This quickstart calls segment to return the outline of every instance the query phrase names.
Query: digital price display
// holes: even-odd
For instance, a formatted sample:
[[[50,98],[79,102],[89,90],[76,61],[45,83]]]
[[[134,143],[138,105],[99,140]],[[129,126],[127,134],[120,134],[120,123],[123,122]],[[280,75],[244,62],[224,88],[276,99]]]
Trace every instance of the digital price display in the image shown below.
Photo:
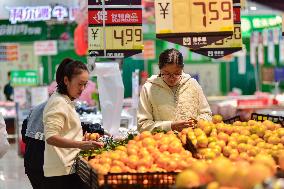
[[[195,49],[212,44],[212,43],[230,36],[233,34],[234,27],[233,2],[232,0],[155,0],[156,34],[157,38],[165,40],[185,46],[191,49]]]
[[[109,0],[104,2],[103,5],[101,1],[89,0],[88,11],[88,19],[89,23],[88,32],[88,41],[89,53],[95,53],[98,57],[121,58],[128,57],[142,52],[143,46],[142,18],[142,10],[141,1],[135,0],[136,1]]]

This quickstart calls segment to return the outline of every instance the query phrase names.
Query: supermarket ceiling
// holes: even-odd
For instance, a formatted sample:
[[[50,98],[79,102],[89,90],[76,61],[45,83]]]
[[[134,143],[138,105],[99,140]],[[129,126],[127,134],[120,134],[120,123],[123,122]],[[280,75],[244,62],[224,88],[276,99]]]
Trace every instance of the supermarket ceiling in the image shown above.
[[[256,2],[263,5],[270,7],[274,9],[276,9],[284,11],[284,1],[282,0],[250,0],[248,1]]]

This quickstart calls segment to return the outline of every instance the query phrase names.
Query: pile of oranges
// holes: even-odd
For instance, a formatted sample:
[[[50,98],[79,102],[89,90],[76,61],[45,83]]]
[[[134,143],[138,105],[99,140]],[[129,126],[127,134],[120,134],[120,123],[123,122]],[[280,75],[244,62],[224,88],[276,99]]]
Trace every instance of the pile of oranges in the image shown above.
[[[136,136],[125,145],[116,146],[114,150],[104,151],[100,154],[97,154],[94,158],[89,160],[91,167],[96,170],[99,175],[105,175],[109,173],[127,173],[166,172],[180,172],[190,167],[198,161],[210,162],[219,157],[226,157],[233,162],[241,160],[251,163],[255,162],[255,157],[259,154],[266,156],[277,158],[280,153],[284,154],[284,129],[279,124],[275,124],[270,121],[259,122],[252,120],[245,122],[238,121],[232,124],[226,124],[222,122],[222,118],[214,119],[214,123],[206,121],[199,121],[196,128],[188,128],[176,134],[172,131],[165,133],[159,133],[153,134],[149,131],[145,131]],[[187,143],[188,139],[191,141],[197,150],[198,154],[202,159],[197,159],[193,157],[190,151],[185,150],[183,146]],[[88,136],[89,140],[98,136]]]
[[[126,146],[118,146],[112,151],[105,151],[89,161],[89,163],[99,174],[116,173],[128,172],[133,173],[140,172],[138,173],[151,172],[165,172],[180,171],[185,169],[190,166],[194,160],[196,159],[192,158],[192,154],[184,149],[181,140],[171,131],[165,134],[163,133],[159,133],[152,135],[150,131],[145,131],[139,135],[135,136],[133,140],[130,140]]]

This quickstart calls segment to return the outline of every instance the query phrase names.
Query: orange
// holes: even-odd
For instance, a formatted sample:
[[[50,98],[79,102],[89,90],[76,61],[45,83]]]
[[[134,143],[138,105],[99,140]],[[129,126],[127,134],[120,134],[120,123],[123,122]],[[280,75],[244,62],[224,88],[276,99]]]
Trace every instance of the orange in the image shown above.
[[[108,157],[104,158],[101,158],[99,161],[100,164],[110,164],[112,161],[112,159]]]
[[[154,135],[154,139],[158,141],[159,140],[164,137],[164,134],[162,133],[158,133]]]
[[[93,133],[91,134],[90,134],[89,138],[91,139],[89,140],[94,140],[95,141],[99,139],[100,135],[97,133]]]
[[[137,168],[137,172],[142,173],[146,173],[147,172],[147,168],[143,166],[138,166]]]
[[[119,166],[113,166],[111,167],[109,172],[114,173],[121,173],[122,171],[121,167]]]
[[[158,144],[161,145],[165,144],[169,144],[170,140],[170,138],[166,135],[158,141]]]
[[[109,169],[108,169],[104,167],[101,167],[96,170],[98,173],[98,174],[105,175],[109,172]]]
[[[114,151],[112,152],[111,152],[109,157],[113,160],[118,160],[120,157],[119,153],[118,153]]]
[[[148,148],[142,148],[138,151],[139,157],[144,157],[149,155],[149,153],[147,149]]]
[[[141,137],[140,139],[140,135],[138,135],[134,137],[135,142],[136,141],[140,141]]]
[[[152,157],[151,159],[148,155],[148,157],[146,157],[142,159],[141,159],[137,162],[138,166],[139,168],[139,166],[143,166],[149,168],[152,166],[153,162]]]
[[[157,150],[158,149],[157,146],[147,146],[147,150],[150,154],[151,153]]]
[[[176,161],[170,160],[168,163],[167,167],[165,168],[169,171],[175,171],[177,169],[178,165],[178,163]]]
[[[129,156],[129,158],[127,164],[130,168],[135,169],[139,160],[138,156],[134,155],[133,155]]]
[[[128,142],[128,146],[130,144],[136,144],[136,141],[134,140],[129,140]]]
[[[182,145],[180,141],[172,141],[169,145],[168,147],[168,151],[171,153],[180,153],[182,150]]]
[[[140,134],[140,138],[143,139],[149,137],[153,136],[152,135],[150,131],[144,131]]]
[[[166,144],[164,144],[159,147],[160,152],[163,152],[168,150],[168,145]]]
[[[114,149],[126,152],[127,150],[128,149],[124,146],[118,146]]]
[[[112,166],[118,166],[122,167],[125,166],[124,163],[118,160],[113,160],[112,162]]]
[[[175,140],[179,140],[175,134],[168,134],[169,140],[171,142]]]
[[[156,146],[157,145],[156,141],[152,138],[148,138],[150,137],[144,139],[143,138],[142,143],[144,147],[152,146]]]
[[[128,147],[127,150],[127,154],[130,155],[137,155],[138,151],[138,148],[135,146],[131,147]]]
[[[163,156],[161,156],[157,161],[157,163],[158,167],[166,169],[168,164],[168,162],[172,161],[170,159],[170,158]]]

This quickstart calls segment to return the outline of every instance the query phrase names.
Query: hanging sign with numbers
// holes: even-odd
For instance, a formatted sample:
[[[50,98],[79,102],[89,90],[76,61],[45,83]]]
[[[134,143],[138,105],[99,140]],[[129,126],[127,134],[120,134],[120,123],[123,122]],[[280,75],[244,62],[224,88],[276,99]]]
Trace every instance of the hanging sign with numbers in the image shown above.
[[[131,56],[142,52],[143,46],[142,19],[142,9],[141,0],[104,0],[104,3],[100,0],[88,0],[88,19],[89,23],[88,32],[88,46],[90,55],[94,54],[99,57],[118,58],[122,58]]]
[[[196,50],[192,50],[193,52],[216,59],[221,58],[228,55],[238,51],[242,50],[242,40],[241,29],[241,25],[240,8],[241,10],[240,4],[240,0],[233,0],[234,20],[234,31],[233,35],[227,38],[218,41],[210,45],[201,48]]]
[[[233,34],[234,25],[233,20],[233,4],[232,0],[155,0],[156,35],[158,38],[188,47],[192,49],[197,49],[201,47],[206,46],[212,43],[230,36]]]

